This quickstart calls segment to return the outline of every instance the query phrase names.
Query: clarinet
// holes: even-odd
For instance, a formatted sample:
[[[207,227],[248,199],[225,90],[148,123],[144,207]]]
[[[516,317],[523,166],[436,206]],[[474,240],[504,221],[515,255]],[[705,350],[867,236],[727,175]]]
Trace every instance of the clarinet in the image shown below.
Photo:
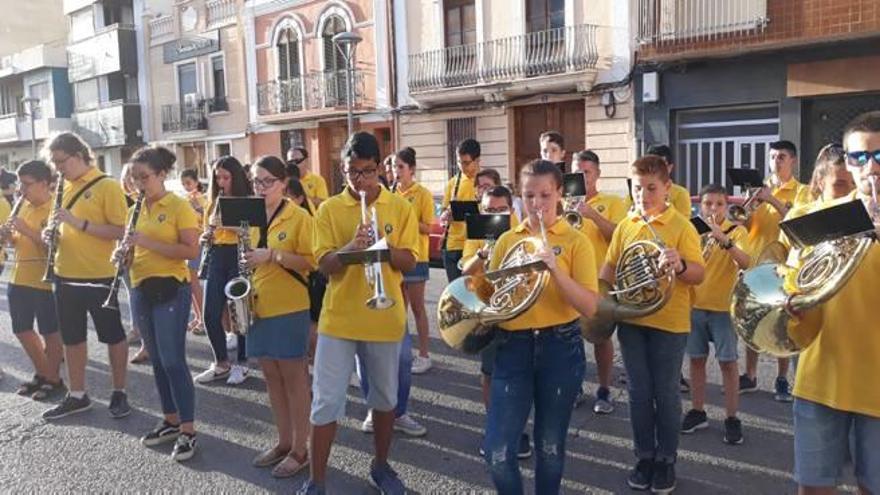
[[[450,206],[452,201],[456,200],[458,193],[460,185],[461,177],[461,170],[456,175],[456,180],[452,196],[450,199]],[[441,248],[445,250],[446,248],[449,232],[453,219],[448,219],[441,245]]]
[[[122,239],[119,244],[120,248],[116,256],[111,261],[115,264],[116,272],[109,288],[109,293],[106,299],[102,304],[102,308],[119,311],[117,296],[122,277],[126,269],[126,262],[134,249],[129,245],[130,237],[134,233],[143,203],[144,203],[145,193],[140,191],[135,202],[131,216],[127,225]]]
[[[56,187],[52,213],[50,216],[51,220],[51,227],[46,244],[47,244],[47,264],[45,273],[42,281],[46,283],[54,282],[56,277],[54,268],[58,242],[59,228],[58,222],[54,218],[55,213],[62,208],[63,190],[64,180],[60,173],[57,178],[57,182]]]
[[[13,206],[10,215],[4,224],[0,228],[0,237],[5,237],[11,234],[13,227],[13,222],[17,217],[23,205],[24,201],[24,197],[22,194],[17,200]]]
[[[215,200],[209,220],[209,223],[205,230],[206,235],[201,244],[201,250],[200,261],[197,275],[198,279],[203,280],[207,279],[209,262],[213,251],[213,244],[215,231],[217,227],[214,224],[214,218],[217,214],[219,205],[219,195]]]

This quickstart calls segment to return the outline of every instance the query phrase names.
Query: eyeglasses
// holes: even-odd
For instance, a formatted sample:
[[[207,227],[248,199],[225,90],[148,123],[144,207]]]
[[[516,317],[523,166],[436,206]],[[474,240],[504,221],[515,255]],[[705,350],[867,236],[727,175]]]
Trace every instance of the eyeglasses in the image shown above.
[[[868,164],[873,157],[874,162],[880,165],[880,149],[870,151],[855,151],[846,153],[848,165],[853,166],[862,167]]]
[[[370,168],[361,170],[350,169],[345,172],[350,179],[355,180],[359,177],[363,177],[365,179],[374,177],[377,174],[378,170],[377,168]]]
[[[63,158],[64,159],[56,160],[54,159],[50,160],[56,167],[63,164],[67,161],[72,157],[72,155],[68,155]]]
[[[154,176],[156,174],[146,173],[145,174],[135,175],[134,174],[131,176],[134,181],[140,182],[144,182],[148,180],[149,178]]]
[[[489,207],[485,208],[485,212],[491,214],[504,214],[509,213],[509,208],[506,206],[502,207]]]
[[[268,177],[263,179],[255,178],[253,181],[254,185],[261,188],[268,188],[274,185],[279,179],[272,177]]]

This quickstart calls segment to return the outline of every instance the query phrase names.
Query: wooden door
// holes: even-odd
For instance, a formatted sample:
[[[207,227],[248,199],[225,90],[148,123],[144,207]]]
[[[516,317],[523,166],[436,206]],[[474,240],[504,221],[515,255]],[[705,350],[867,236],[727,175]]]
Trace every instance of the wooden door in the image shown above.
[[[585,145],[585,103],[583,99],[540,105],[518,106],[514,108],[515,144],[515,156],[513,176],[518,178],[521,167],[525,164],[540,157],[539,138],[540,134],[549,130],[555,130],[561,133],[565,139],[566,157],[566,163],[570,163],[571,155],[583,149]]]

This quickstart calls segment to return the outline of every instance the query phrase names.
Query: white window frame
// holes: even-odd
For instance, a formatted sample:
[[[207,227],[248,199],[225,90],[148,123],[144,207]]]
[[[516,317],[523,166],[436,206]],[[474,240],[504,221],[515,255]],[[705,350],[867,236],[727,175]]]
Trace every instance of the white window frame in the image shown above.
[[[228,99],[228,94],[229,90],[228,81],[227,68],[226,64],[225,53],[222,52],[218,54],[213,54],[209,57],[208,64],[210,68],[208,77],[211,90],[211,97],[214,98],[221,96]],[[214,78],[214,60],[218,58],[222,60],[223,75],[224,95],[217,95]],[[212,112],[216,114],[221,112]]]
[[[232,141],[216,141],[212,143],[212,147],[211,149],[213,157],[212,156],[211,161],[213,161],[220,157],[218,150],[219,146],[223,145],[227,145],[229,147],[230,155],[232,152]]]
[[[180,104],[185,103],[179,100],[181,95],[180,89],[179,72],[179,67],[184,65],[193,64],[195,65],[196,73],[196,93],[199,97],[203,97],[204,91],[203,83],[201,77],[201,70],[199,62],[197,58],[191,58],[173,63],[175,87],[175,103]]]

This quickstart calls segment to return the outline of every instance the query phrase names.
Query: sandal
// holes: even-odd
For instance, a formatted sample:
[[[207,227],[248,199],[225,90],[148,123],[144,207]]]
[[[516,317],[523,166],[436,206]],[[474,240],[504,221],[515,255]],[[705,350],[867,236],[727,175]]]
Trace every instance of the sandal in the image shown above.
[[[188,327],[188,331],[195,335],[204,335],[206,332],[205,327],[203,322],[198,320],[194,320],[190,322]]]
[[[145,350],[140,350],[128,361],[132,364],[141,364],[149,362],[150,358],[149,353]]]
[[[309,465],[309,461],[307,452],[304,452],[300,455],[293,453],[288,454],[271,472],[272,476],[276,478],[288,478],[294,476]]]
[[[22,382],[19,386],[16,393],[21,396],[31,396],[35,392],[42,386],[45,381],[41,376],[35,374],[31,380],[26,382]]]
[[[256,467],[268,467],[276,464],[285,458],[288,454],[290,450],[281,450],[276,446],[261,453],[252,460],[252,464]]]
[[[33,392],[31,396],[32,399],[40,401],[47,400],[53,400],[66,394],[67,390],[63,380],[59,379],[59,381],[55,383],[50,382],[47,380],[43,382],[39,389]]]

